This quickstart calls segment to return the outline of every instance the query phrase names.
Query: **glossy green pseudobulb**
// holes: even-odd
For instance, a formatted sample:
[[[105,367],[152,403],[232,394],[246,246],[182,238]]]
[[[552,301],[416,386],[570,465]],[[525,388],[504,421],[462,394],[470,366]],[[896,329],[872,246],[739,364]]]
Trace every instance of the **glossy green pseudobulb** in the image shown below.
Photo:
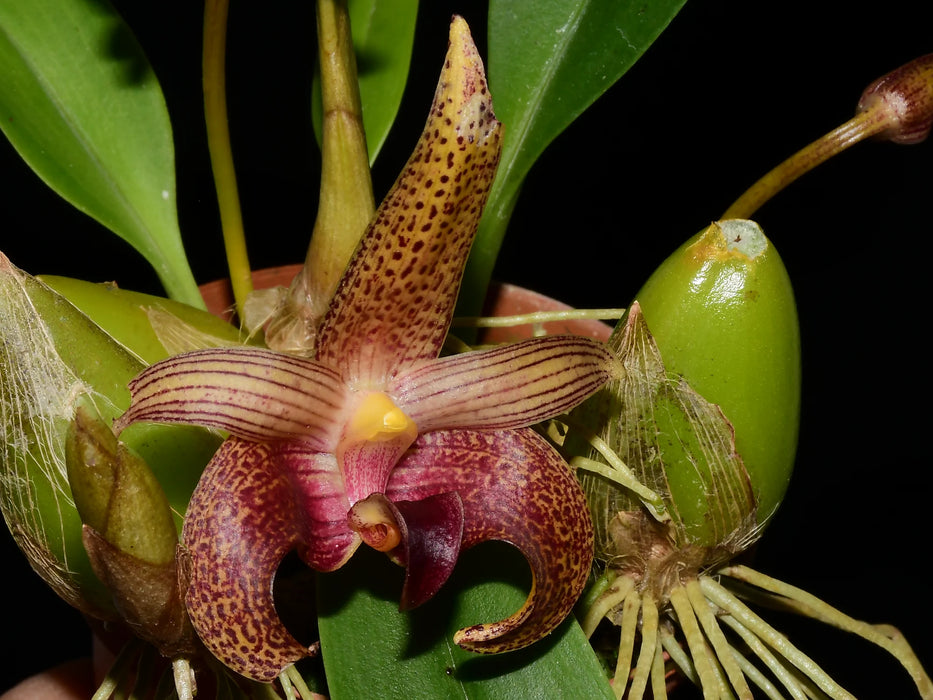
[[[800,336],[795,301],[788,274],[776,250],[756,223],[746,220],[728,220],[715,223],[683,244],[651,276],[636,297],[668,371],[683,376],[694,390],[721,408],[735,430],[735,445],[751,478],[759,523],[765,522],[779,506],[789,483],[795,457],[799,423],[801,380]]]

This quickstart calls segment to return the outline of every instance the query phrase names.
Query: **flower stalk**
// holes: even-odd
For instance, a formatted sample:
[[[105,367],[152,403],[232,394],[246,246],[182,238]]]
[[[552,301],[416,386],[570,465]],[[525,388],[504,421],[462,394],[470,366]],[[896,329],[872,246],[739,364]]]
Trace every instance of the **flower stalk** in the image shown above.
[[[933,54],[926,54],[879,78],[866,88],[858,102],[856,114],[847,121],[797,152],[763,176],[742,194],[722,215],[720,219],[751,219],[761,206],[794,181],[817,166],[859,142],[874,137],[902,144],[918,143],[926,139],[933,123]]]
[[[265,327],[266,344],[272,348],[308,355],[313,353],[318,327],[356,247],[375,211],[375,203],[372,186],[349,16],[346,0],[319,0],[316,4],[323,115],[321,151],[322,155],[321,183],[317,215],[303,267],[275,308]]]
[[[247,297],[252,290],[252,276],[248,256],[229,131],[226,89],[226,37],[229,0],[208,0],[205,4],[202,55],[204,110],[207,133],[207,140],[213,173],[231,285],[237,311],[241,318]]]

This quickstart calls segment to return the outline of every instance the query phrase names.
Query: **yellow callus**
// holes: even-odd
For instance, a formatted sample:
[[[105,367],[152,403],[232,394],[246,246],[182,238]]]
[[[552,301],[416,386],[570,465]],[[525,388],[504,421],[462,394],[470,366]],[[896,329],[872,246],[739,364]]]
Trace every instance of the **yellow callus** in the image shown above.
[[[382,392],[371,392],[364,396],[348,421],[344,435],[351,442],[363,441],[378,442],[407,438],[410,443],[417,437],[418,429],[414,421],[398,407],[388,395]]]

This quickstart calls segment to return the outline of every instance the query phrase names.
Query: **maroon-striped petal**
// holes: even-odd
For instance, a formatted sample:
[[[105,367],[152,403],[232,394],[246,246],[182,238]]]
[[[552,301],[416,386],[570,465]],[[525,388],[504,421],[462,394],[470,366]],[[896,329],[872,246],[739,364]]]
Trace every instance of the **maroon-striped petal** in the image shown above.
[[[405,167],[374,216],[343,278],[320,329],[317,359],[339,370],[349,381],[380,389],[393,373],[419,361],[436,358],[440,352],[453,312],[463,270],[495,172],[501,148],[500,125],[495,118],[481,60],[465,22],[456,18],[451,26],[449,48],[425,129]]]
[[[395,438],[378,441],[359,441],[341,448],[338,452],[339,463],[345,486],[346,495],[351,505],[371,494],[383,492],[390,473],[399,459],[411,443],[414,436],[401,435]]]
[[[499,429],[525,427],[570,410],[598,390],[616,372],[617,362],[603,343],[579,336],[549,336],[446,357],[420,365],[397,377],[388,390],[398,404],[417,424],[421,432],[454,428]]]
[[[315,570],[324,572],[336,570],[346,562],[360,544],[360,537],[348,527],[346,518],[350,505],[336,459],[332,454],[308,452],[299,442],[276,443],[275,461],[278,467],[288,476],[295,494],[295,500],[305,526],[305,536],[297,551],[302,560]]]
[[[523,607],[504,620],[478,624],[458,631],[453,640],[463,647],[477,652],[494,653],[516,649],[532,644],[552,631],[571,611],[587,580],[593,555],[593,531],[586,500],[579,483],[556,451],[530,428],[502,431],[439,431],[422,435],[393,471],[386,493],[393,501],[420,500],[434,494],[456,491],[462,499],[464,514],[463,550],[485,540],[502,540],[513,544],[526,556],[533,575],[532,589]]]
[[[330,451],[336,443],[344,416],[346,386],[335,371],[314,361],[260,348],[226,348],[197,351],[176,356],[150,366],[131,382],[131,407],[114,424],[118,431],[136,421],[193,424],[225,430],[237,437],[254,441],[292,439],[304,442],[307,450]]]

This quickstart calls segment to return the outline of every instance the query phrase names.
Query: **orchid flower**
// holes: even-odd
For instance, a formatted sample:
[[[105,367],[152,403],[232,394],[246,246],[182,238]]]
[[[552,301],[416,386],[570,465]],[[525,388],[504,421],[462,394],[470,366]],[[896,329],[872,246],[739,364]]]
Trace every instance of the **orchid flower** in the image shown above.
[[[234,671],[265,682],[310,651],[287,632],[273,606],[272,579],[282,558],[293,550],[313,569],[325,573],[341,567],[363,542],[407,568],[400,606],[406,610],[429,600],[449,577],[461,550],[490,539],[509,541],[525,554],[533,574],[532,589],[523,607],[505,620],[459,630],[454,641],[476,652],[501,652],[529,645],[552,631],[568,614],[587,580],[594,538],[584,495],[575,477],[556,451],[530,426],[573,408],[616,373],[615,360],[602,344],[587,338],[554,336],[439,357],[450,324],[465,263],[497,164],[501,138],[481,63],[464,20],[454,18],[445,65],[425,129],[415,151],[367,229],[318,330],[315,356],[308,358],[260,348],[207,349],[180,355],[151,366],[131,383],[132,403],[115,428],[139,421],[199,424],[230,433],[207,467],[191,499],[183,531],[182,567],[187,573],[187,607],[195,628],[209,650]]]

